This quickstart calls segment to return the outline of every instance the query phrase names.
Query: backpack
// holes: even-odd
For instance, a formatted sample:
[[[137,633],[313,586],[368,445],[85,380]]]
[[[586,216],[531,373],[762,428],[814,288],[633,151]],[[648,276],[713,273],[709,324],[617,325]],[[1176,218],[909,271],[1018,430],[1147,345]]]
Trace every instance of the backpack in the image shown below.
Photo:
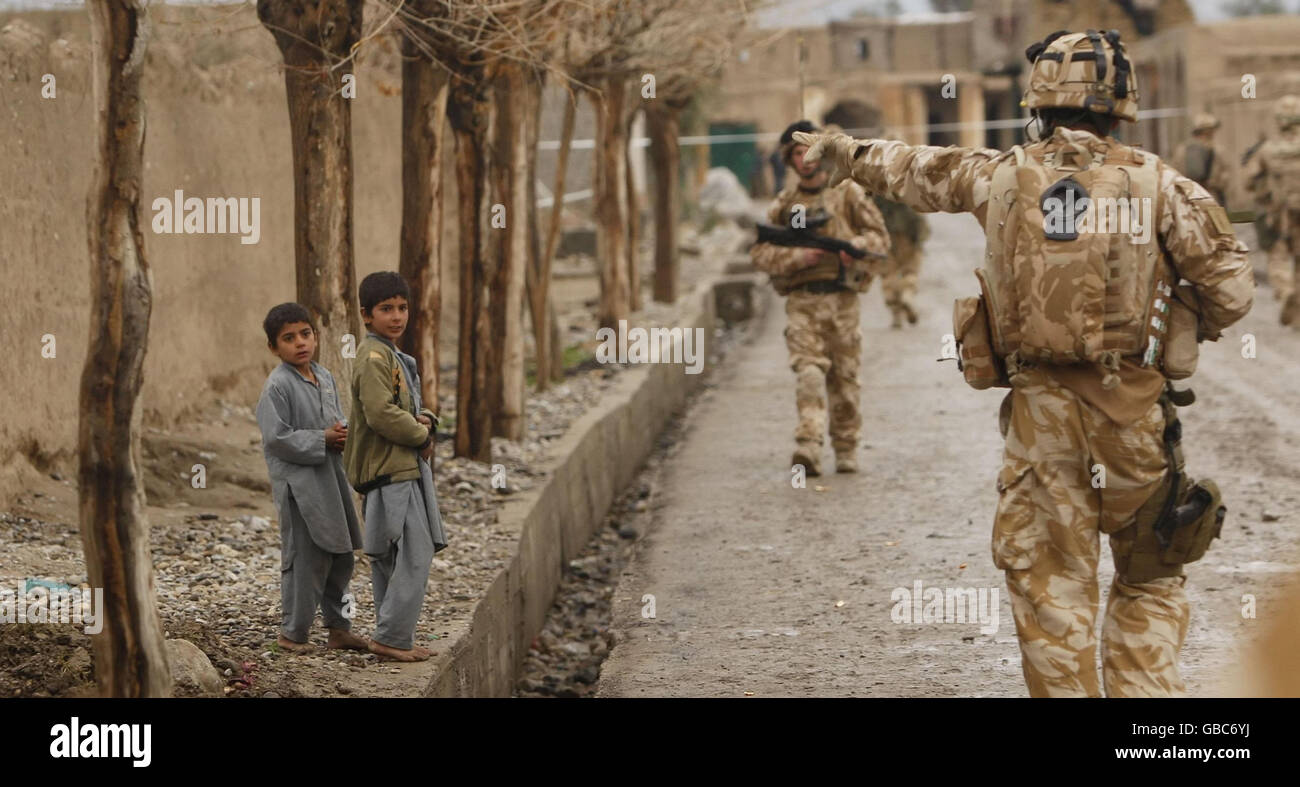
[[[987,240],[985,267],[976,272],[987,304],[993,349],[1013,367],[1022,363],[1071,364],[1085,362],[1099,363],[1109,371],[1104,385],[1114,386],[1120,357],[1136,357],[1144,367],[1156,364],[1160,357],[1170,309],[1171,276],[1153,225],[1158,206],[1157,157],[1116,143],[1102,152],[1068,145],[1049,150],[1045,146],[1015,147],[993,172],[985,226]]]
[[[1300,139],[1280,138],[1267,143],[1267,156],[1266,161],[1271,199],[1273,205],[1291,212],[1300,212]]]

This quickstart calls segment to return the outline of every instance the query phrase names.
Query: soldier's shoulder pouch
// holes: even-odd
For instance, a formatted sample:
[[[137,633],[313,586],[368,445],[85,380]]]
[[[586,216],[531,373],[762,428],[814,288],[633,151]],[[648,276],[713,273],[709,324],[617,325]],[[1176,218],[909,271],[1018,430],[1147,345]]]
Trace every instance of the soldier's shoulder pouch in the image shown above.
[[[957,299],[954,304],[953,319],[953,336],[957,345],[958,365],[968,385],[978,390],[983,390],[992,387],[1010,387],[1004,366],[993,352],[991,331],[989,325],[987,308],[982,295]]]

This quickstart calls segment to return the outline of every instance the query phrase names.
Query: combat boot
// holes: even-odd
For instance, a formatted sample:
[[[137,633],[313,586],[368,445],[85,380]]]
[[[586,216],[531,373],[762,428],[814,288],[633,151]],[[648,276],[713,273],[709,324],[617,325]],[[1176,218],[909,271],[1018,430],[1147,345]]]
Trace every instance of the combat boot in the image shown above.
[[[853,453],[847,453],[843,454],[837,454],[836,459],[836,469],[837,473],[854,473],[858,472],[858,466],[856,458]]]
[[[910,299],[904,299],[902,302],[902,308],[905,312],[909,324],[914,325],[918,322],[918,315]]]
[[[820,446],[815,446],[811,444],[800,443],[794,452],[791,462],[792,465],[802,465],[805,469],[805,473],[809,476],[821,476],[820,463]]]
[[[1298,318],[1300,318],[1300,295],[1293,291],[1287,298],[1281,310],[1280,319],[1281,324],[1285,326],[1290,326],[1296,323]]]

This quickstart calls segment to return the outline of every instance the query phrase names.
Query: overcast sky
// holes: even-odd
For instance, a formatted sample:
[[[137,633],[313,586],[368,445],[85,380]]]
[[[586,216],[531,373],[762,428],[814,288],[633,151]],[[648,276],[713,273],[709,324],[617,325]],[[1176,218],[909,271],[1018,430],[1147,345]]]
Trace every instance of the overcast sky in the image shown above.
[[[795,25],[806,26],[849,17],[855,9],[864,7],[880,9],[884,7],[884,0],[875,1],[871,0],[778,0],[778,7],[765,12],[762,17],[762,25],[767,26],[784,26]],[[1226,18],[1220,8],[1222,0],[1189,0],[1199,20],[1205,21]],[[904,13],[927,13],[933,11],[929,0],[897,0]],[[1282,0],[1285,7],[1295,6],[1296,0]]]
[[[884,0],[777,0],[777,7],[764,12],[761,17],[761,23],[765,26],[810,26],[836,19],[848,18],[856,8],[884,8]],[[0,0],[0,9],[82,6],[82,0]],[[1207,21],[1225,17],[1220,7],[1223,0],[1189,0],[1199,19]],[[897,0],[904,13],[929,13],[932,9],[929,0]],[[1283,0],[1284,6],[1293,7],[1300,4],[1300,0]],[[191,3],[204,3],[210,0],[190,0]],[[223,3],[232,0],[218,0]]]

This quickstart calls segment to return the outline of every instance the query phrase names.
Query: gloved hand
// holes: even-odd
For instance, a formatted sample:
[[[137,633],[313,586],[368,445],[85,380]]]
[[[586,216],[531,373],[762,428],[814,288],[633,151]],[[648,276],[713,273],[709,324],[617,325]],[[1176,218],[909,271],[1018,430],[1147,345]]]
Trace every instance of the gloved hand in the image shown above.
[[[843,133],[815,134],[794,131],[793,138],[796,142],[806,145],[807,149],[803,157],[805,162],[816,163],[824,158],[831,166],[828,184],[834,186],[849,176],[851,171],[852,156],[856,143],[852,137]]]

